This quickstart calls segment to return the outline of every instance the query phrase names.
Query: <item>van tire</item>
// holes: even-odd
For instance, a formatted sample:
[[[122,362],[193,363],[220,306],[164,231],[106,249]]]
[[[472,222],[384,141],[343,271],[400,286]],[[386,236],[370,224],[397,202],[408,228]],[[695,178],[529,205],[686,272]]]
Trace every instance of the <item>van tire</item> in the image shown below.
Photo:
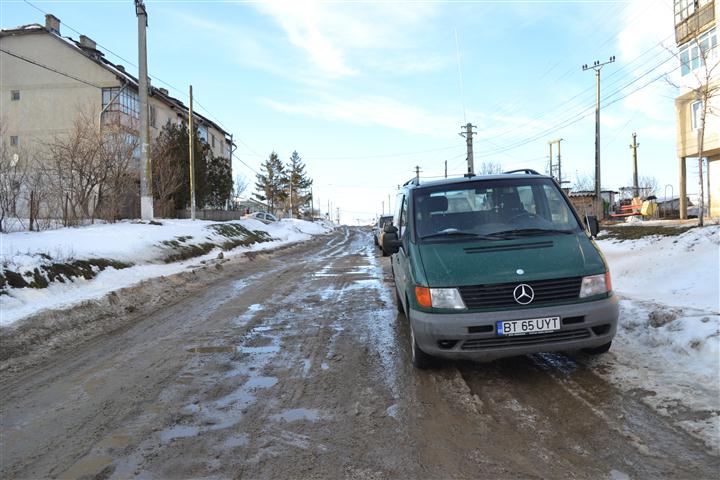
[[[608,343],[595,347],[583,349],[583,353],[584,352],[591,355],[598,355],[603,354],[609,351],[611,347],[612,343],[612,341],[608,342]]]
[[[400,313],[404,313],[404,308],[401,299],[396,287],[395,291],[396,295],[396,297],[397,311]]]
[[[430,355],[421,350],[416,341],[414,335],[411,323],[410,325],[410,334],[411,347],[412,363],[415,368],[423,370],[432,368],[437,365],[436,359]]]

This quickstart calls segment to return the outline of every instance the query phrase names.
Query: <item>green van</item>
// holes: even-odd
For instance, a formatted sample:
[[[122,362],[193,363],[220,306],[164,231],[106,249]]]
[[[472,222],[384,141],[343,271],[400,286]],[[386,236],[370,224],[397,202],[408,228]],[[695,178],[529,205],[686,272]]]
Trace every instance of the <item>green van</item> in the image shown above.
[[[499,175],[471,176],[420,183],[415,178],[403,185],[398,196],[394,225],[385,227],[387,248],[390,252],[399,309],[405,312],[410,324],[413,364],[420,369],[431,366],[435,357],[483,360],[540,352],[581,349],[593,354],[606,353],[616,332],[618,317],[618,299],[613,295],[607,263],[591,237],[597,233],[597,222],[588,222],[587,228],[555,180],[531,170],[518,170]]]

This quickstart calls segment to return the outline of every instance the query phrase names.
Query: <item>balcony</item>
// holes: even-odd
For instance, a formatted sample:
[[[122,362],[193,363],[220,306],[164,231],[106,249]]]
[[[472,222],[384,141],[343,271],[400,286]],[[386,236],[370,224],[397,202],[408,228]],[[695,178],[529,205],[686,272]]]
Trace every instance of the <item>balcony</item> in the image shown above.
[[[712,25],[715,19],[715,1],[711,0],[698,8],[686,18],[675,24],[675,36],[677,46],[681,45],[692,39],[696,35],[702,33],[704,27]]]

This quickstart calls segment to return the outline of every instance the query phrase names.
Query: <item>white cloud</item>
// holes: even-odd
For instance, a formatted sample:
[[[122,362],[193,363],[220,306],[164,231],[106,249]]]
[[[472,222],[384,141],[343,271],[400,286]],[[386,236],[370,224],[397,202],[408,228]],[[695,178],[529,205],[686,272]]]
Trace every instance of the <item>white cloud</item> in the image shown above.
[[[431,112],[420,107],[409,105],[387,97],[367,95],[350,99],[344,97],[326,96],[316,101],[291,104],[268,99],[261,100],[266,105],[281,112],[299,114],[331,121],[343,121],[365,126],[380,126],[404,131],[409,133],[427,135],[440,138],[446,138],[457,130],[458,122],[456,118]]]
[[[667,120],[668,111],[667,104],[675,93],[675,89],[667,80],[676,83],[679,61],[675,56],[673,13],[672,5],[654,0],[632,0],[625,10],[624,27],[618,36],[619,60],[625,67],[631,79],[639,79],[622,93],[626,94],[661,76],[657,81],[629,95],[623,102],[625,107],[633,111],[639,111],[651,120]],[[661,77],[664,72],[668,73],[667,78]],[[665,63],[658,65],[666,59]]]
[[[397,57],[393,52],[413,47],[419,36],[415,30],[425,25],[436,9],[430,5],[415,5],[408,9],[406,5],[373,3],[367,4],[340,4],[331,2],[287,0],[276,0],[258,4],[257,8],[263,13],[272,17],[282,28],[291,44],[304,51],[311,63],[322,72],[331,77],[343,77],[356,75],[364,64],[376,67],[386,66],[375,58],[380,52],[389,59]],[[420,62],[420,55],[415,55],[419,60],[402,66],[409,71],[420,70],[423,65],[426,69],[429,62]]]

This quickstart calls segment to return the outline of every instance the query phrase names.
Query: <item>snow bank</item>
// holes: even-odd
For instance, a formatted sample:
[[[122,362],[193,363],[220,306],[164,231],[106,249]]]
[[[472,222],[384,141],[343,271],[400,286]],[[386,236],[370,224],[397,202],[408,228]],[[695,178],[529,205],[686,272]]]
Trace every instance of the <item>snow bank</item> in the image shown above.
[[[619,329],[613,345],[611,360],[601,359],[605,366],[603,375],[624,390],[640,389],[649,393],[643,400],[661,413],[672,418],[685,430],[703,440],[714,452],[720,452],[720,290],[719,282],[720,226],[693,229],[677,236],[656,236],[624,241],[609,239],[597,241],[609,264],[614,290],[621,297]]]
[[[227,257],[250,251],[264,250],[286,244],[307,240],[314,235],[327,233],[332,227],[326,224],[290,219],[267,225],[254,219],[225,222],[178,220],[162,220],[160,225],[128,221],[111,224],[94,225],[80,228],[66,228],[36,232],[20,232],[0,235],[0,261],[2,268],[18,272],[33,271],[50,257],[58,263],[78,259],[105,258],[133,264],[131,268],[121,269],[107,268],[92,279],[75,278],[72,282],[53,283],[47,288],[10,288],[7,295],[0,295],[0,326],[6,326],[44,309],[64,308],[83,301],[101,297],[115,290],[127,287],[149,278],[177,273],[204,260],[217,257],[219,249],[215,248],[202,256],[183,261],[168,263],[162,261],[172,249],[168,242],[181,242],[182,247],[208,243],[221,244],[228,239],[210,225],[237,224],[251,231],[267,232],[273,241],[238,247],[223,253]]]

